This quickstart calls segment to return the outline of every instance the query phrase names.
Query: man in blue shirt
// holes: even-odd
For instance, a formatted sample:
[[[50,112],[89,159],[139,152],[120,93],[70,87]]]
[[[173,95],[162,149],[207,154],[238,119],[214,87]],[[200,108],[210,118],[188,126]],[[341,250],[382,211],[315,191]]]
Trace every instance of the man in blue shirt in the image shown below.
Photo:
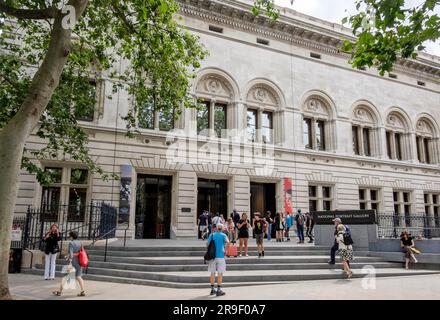
[[[287,213],[286,220],[286,235],[287,241],[290,241],[290,228],[292,227],[293,223],[293,218],[291,214],[292,213]]]
[[[224,226],[221,224],[217,224],[215,232],[209,236],[207,244],[209,245],[210,241],[214,241],[216,250],[215,259],[209,261],[208,266],[208,270],[210,273],[211,295],[223,296],[225,294],[221,289],[223,273],[226,271],[226,263],[224,254],[225,250],[225,244],[229,244],[229,240],[225,233],[223,233]],[[215,283],[215,278],[217,272],[217,290],[214,289]]]

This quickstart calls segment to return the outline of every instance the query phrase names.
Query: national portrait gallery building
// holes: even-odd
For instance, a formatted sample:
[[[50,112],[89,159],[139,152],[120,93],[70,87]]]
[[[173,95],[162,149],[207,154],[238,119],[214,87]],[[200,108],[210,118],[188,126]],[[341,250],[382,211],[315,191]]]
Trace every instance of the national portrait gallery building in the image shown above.
[[[375,69],[354,70],[348,62],[349,56],[338,49],[343,38],[352,38],[351,29],[282,8],[280,18],[275,22],[262,16],[256,17],[251,13],[252,1],[208,0],[178,0],[182,25],[198,36],[210,54],[205,60],[192,83],[191,95],[202,103],[199,109],[186,109],[177,120],[153,110],[138,120],[138,131],[133,139],[126,136],[126,125],[121,117],[127,114],[134,101],[125,92],[113,93],[111,79],[96,82],[96,107],[94,112],[80,122],[89,134],[89,149],[94,161],[106,171],[119,174],[122,179],[105,181],[89,173],[83,164],[65,158],[37,163],[57,176],[55,183],[49,187],[41,187],[33,175],[22,171],[16,209],[17,215],[26,213],[28,206],[80,205],[103,201],[118,208],[121,227],[128,224],[132,238],[160,238],[197,239],[197,218],[203,210],[229,215],[234,208],[241,213],[265,212],[310,211],[372,209],[381,214],[392,214],[401,219],[413,215],[423,215],[438,223],[440,209],[440,57],[421,53],[416,60],[399,60],[392,73],[381,77]],[[33,134],[25,147],[30,149],[42,147],[45,142]],[[88,212],[82,210],[75,219],[87,221]]]

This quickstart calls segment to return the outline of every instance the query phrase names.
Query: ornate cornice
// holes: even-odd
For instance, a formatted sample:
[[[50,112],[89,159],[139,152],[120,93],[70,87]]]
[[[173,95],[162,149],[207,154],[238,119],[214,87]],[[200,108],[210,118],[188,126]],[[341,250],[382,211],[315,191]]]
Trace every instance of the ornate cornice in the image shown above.
[[[233,4],[227,0],[175,0],[179,3],[180,9],[180,14],[187,16],[193,16],[205,21],[227,26],[260,35],[264,37],[291,43],[295,45],[327,54],[342,57],[348,60],[350,55],[340,51],[338,47],[341,45],[344,39],[353,39],[355,38],[346,31],[350,29],[339,26],[342,31],[330,30],[328,26],[321,26],[317,24],[313,24],[313,20],[308,21],[304,21],[285,16],[282,13],[280,17],[276,22],[265,16],[254,16],[251,11],[251,5],[238,1]],[[418,77],[422,76],[430,78],[440,76],[440,65],[434,61],[425,62],[421,57],[416,60],[408,59],[400,59],[394,68],[397,71],[407,73]],[[321,21],[324,23],[331,25],[327,22]]]

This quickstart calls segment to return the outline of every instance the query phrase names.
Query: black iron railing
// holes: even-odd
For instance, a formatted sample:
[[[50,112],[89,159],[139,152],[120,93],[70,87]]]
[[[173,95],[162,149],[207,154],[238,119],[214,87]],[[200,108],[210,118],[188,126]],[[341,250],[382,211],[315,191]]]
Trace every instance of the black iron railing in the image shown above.
[[[53,224],[57,225],[61,234],[62,239],[60,249],[62,249],[63,241],[67,240],[71,231],[77,231],[79,239],[86,240],[93,240],[107,234],[111,237],[115,237],[115,232],[111,233],[110,230],[115,230],[117,225],[118,212],[117,208],[101,202],[94,202],[86,206],[67,205],[51,206],[48,211],[47,206],[35,207],[28,206],[27,216],[18,216],[14,217],[13,228],[22,230],[22,237],[21,241],[13,241],[10,248],[18,248],[35,250],[40,248],[44,236],[50,229]]]
[[[440,220],[439,216],[433,216],[422,214],[408,214],[404,215],[390,214],[384,214],[378,213],[376,217],[378,229],[377,228],[379,238],[400,238],[401,233],[404,231],[408,231],[413,237],[427,239],[440,238]]]

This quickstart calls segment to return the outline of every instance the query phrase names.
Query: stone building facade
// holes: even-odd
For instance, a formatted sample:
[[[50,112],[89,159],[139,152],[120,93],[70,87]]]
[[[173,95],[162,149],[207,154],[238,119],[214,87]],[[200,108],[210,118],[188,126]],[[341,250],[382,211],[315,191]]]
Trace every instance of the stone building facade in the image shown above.
[[[181,24],[197,35],[210,52],[193,82],[191,95],[205,103],[201,110],[187,109],[168,132],[170,121],[159,114],[152,114],[135,138],[126,138],[125,124],[121,117],[126,114],[132,103],[130,97],[122,92],[112,94],[111,78],[97,85],[97,104],[94,116],[82,123],[89,134],[91,155],[106,171],[120,174],[124,169],[125,189],[130,190],[130,196],[121,201],[121,181],[103,181],[84,172],[81,165],[67,159],[39,163],[42,167],[59,171],[59,181],[51,188],[42,188],[32,175],[22,172],[16,212],[24,214],[28,205],[37,206],[51,202],[66,203],[104,201],[120,207],[123,200],[132,237],[141,238],[197,238],[196,217],[205,209],[229,215],[233,209],[248,213],[258,210],[285,211],[287,193],[284,186],[286,179],[292,183],[292,205],[294,209],[315,210],[375,209],[379,212],[399,215],[424,214],[432,217],[440,215],[440,58],[422,53],[416,60],[399,61],[392,74],[382,77],[374,70],[354,70],[348,63],[349,56],[337,50],[342,38],[351,38],[351,31],[343,27],[286,9],[281,9],[281,17],[275,22],[263,17],[255,17],[250,13],[251,1],[209,0],[180,0]],[[45,142],[32,135],[26,148],[37,148]]]

